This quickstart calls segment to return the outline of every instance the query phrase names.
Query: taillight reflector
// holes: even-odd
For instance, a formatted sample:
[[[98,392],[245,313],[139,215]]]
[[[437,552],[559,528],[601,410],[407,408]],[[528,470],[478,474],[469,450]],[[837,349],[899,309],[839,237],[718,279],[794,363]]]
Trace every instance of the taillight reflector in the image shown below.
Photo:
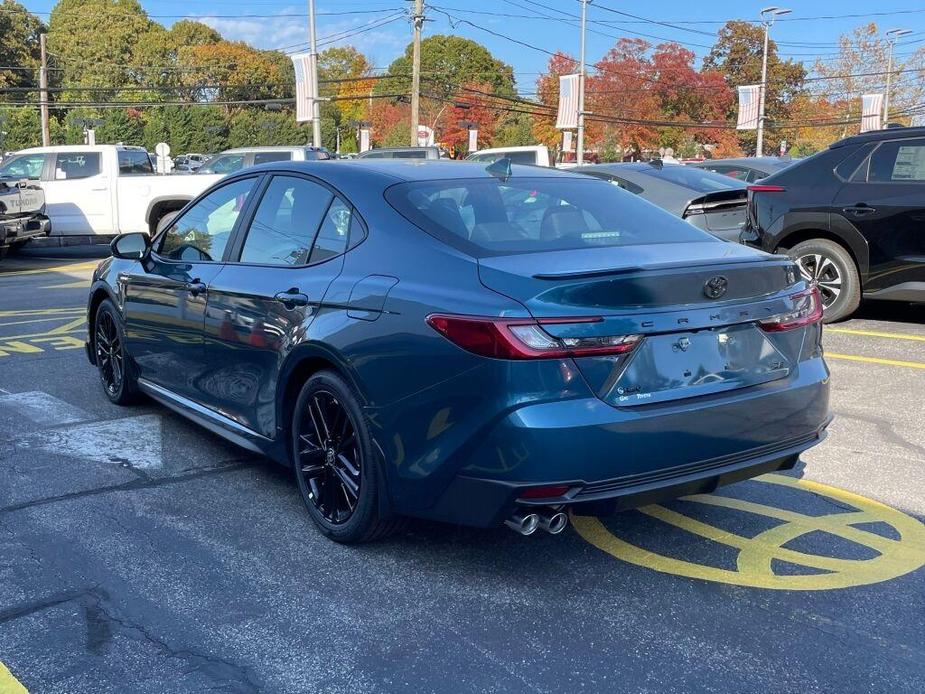
[[[432,314],[426,318],[428,324],[459,347],[479,355],[493,358],[519,360],[625,354],[633,350],[641,339],[640,335],[597,336],[581,337],[556,337],[543,330],[542,325],[602,322],[602,317],[586,317],[546,319],[502,319],[440,314]]]
[[[570,485],[553,485],[549,486],[528,488],[521,493],[519,498],[524,499],[539,499],[560,497],[569,492]]]
[[[806,326],[820,321],[823,316],[823,304],[820,292],[814,285],[811,289],[796,294],[791,297],[798,305],[789,313],[758,322],[761,329],[767,332],[777,332],[790,330]]]
[[[756,184],[747,186],[747,190],[750,192],[785,192],[786,189],[782,186],[776,185],[768,185]]]

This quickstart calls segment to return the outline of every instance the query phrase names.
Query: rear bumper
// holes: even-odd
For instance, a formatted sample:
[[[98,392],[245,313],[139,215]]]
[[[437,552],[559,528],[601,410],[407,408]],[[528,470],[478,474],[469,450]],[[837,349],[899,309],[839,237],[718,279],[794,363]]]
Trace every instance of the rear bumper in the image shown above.
[[[30,217],[23,217],[0,220],[0,248],[7,248],[35,238],[47,237],[51,231],[51,223],[48,217],[44,215],[34,215]]]
[[[619,409],[592,398],[525,406],[504,417],[481,440],[466,466],[446,482],[429,507],[410,510],[413,515],[477,526],[497,526],[519,506],[570,506],[576,514],[604,515],[677,496],[711,491],[721,486],[773,471],[792,469],[802,452],[821,442],[830,421],[828,371],[821,357],[802,362],[799,371],[790,378],[715,396],[706,396],[670,404]],[[568,492],[559,497],[522,500],[524,491],[534,486],[568,485]]]
[[[455,479],[436,507],[427,515],[434,518],[483,527],[497,526],[518,508],[533,507],[564,507],[578,515],[604,516],[639,507],[697,493],[711,493],[720,487],[768,473],[794,469],[802,452],[824,440],[826,434],[824,426],[817,432],[796,442],[787,442],[772,452],[752,451],[733,461],[725,460],[705,461],[695,466],[682,466],[658,471],[654,474],[620,477],[589,484],[581,480],[556,481],[548,484],[570,484],[570,491],[561,497],[525,500],[520,498],[528,485],[462,476]]]

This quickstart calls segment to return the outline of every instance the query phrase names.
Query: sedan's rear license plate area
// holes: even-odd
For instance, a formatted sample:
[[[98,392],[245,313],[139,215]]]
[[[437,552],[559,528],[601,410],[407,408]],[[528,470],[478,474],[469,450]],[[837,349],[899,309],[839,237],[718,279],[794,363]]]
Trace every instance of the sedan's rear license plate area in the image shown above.
[[[609,403],[620,406],[644,405],[720,392],[759,384],[787,376],[790,371],[790,362],[757,326],[750,324],[719,329],[651,336],[644,339],[619,373],[614,373],[599,396]]]

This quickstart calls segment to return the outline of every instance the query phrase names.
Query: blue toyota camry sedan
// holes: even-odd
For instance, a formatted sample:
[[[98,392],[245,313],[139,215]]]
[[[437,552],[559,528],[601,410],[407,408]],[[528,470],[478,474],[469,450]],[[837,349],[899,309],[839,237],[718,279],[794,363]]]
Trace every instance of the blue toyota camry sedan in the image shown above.
[[[276,164],[246,169],[215,184],[154,234],[122,234],[94,274],[89,296],[87,353],[110,400],[121,406],[144,394],[245,448],[292,467],[308,512],[322,533],[339,542],[356,542],[382,537],[405,515],[478,526],[509,525],[520,533],[560,532],[573,514],[601,515],[795,466],[801,452],[821,441],[829,420],[827,368],[821,346],[821,300],[788,259],[719,240],[613,185],[579,174],[517,165],[395,160]]]

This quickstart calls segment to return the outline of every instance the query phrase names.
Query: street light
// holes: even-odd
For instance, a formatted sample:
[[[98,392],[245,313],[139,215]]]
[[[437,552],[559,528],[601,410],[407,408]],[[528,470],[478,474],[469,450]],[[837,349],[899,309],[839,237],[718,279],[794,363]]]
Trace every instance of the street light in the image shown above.
[[[884,107],[883,126],[888,125],[892,67],[893,61],[893,50],[896,40],[901,37],[912,33],[912,31],[907,29],[894,28],[886,32],[887,39],[889,44],[889,55],[885,96],[884,103]]]
[[[764,41],[761,82],[759,92],[759,113],[756,150],[756,156],[763,156],[763,144],[767,74],[767,67],[769,36],[769,31],[776,17],[788,14],[793,10],[772,6],[764,8],[760,12],[761,20],[764,26]]]

